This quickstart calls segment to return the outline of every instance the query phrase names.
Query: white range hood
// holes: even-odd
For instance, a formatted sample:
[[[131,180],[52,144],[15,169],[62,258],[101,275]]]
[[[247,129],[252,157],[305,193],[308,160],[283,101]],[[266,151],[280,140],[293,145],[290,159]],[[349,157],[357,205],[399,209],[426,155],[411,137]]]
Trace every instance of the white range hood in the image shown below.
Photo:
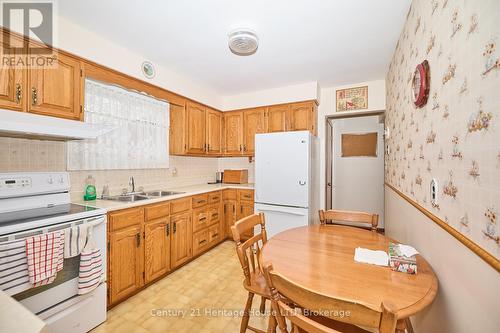
[[[0,109],[0,136],[5,137],[11,137],[48,140],[67,141],[74,140],[93,139],[112,130],[114,128],[106,128],[94,124],[90,124],[79,121],[69,120],[23,112],[11,111]]]

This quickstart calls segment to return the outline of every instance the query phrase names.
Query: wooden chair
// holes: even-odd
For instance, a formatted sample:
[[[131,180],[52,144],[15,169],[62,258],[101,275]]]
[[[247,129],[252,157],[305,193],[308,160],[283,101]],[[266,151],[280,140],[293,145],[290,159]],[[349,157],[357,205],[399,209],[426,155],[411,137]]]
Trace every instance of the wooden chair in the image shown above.
[[[252,304],[254,295],[261,296],[260,312],[263,313],[265,310],[265,301],[270,299],[270,291],[268,287],[264,276],[260,268],[259,257],[262,246],[267,242],[267,236],[265,226],[265,219],[263,213],[259,213],[244,218],[238,221],[231,227],[233,238],[236,243],[236,249],[243,271],[245,278],[243,285],[248,292],[248,296],[243,315],[240,329],[240,333],[244,333],[249,329],[255,332],[265,332],[256,328],[249,326],[249,314]],[[242,236],[252,230],[259,224],[261,228],[261,232],[243,241]],[[270,332],[275,332],[277,325],[274,316],[270,316],[269,329]]]
[[[358,326],[379,330],[378,333],[396,333],[397,316],[388,304],[381,303],[380,309],[376,309],[348,300],[334,299],[305,289],[273,271],[272,265],[268,264],[263,269],[271,294],[272,307],[281,333],[288,333],[286,319],[292,323],[292,332],[327,333],[366,333],[370,332]],[[291,308],[284,299],[297,305],[297,308]],[[306,311],[316,314],[306,316]]]
[[[368,228],[375,232],[377,231],[378,221],[379,217],[378,214],[371,214],[363,212],[348,211],[334,210],[320,210],[319,213],[320,223],[323,225],[327,224],[326,221],[332,221],[331,224],[347,225],[351,226],[364,228]],[[354,223],[365,224],[369,225],[366,227],[362,226],[353,224]],[[335,223],[340,222],[342,223]]]

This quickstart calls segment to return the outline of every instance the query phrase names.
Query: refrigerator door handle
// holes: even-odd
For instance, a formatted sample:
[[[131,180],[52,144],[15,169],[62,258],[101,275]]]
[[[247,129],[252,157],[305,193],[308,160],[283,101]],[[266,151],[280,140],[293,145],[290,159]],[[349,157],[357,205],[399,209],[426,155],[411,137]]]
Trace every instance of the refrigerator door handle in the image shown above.
[[[279,210],[273,209],[259,208],[258,210],[262,212],[273,212],[286,214],[293,215],[301,216],[305,216],[306,214],[291,211]]]

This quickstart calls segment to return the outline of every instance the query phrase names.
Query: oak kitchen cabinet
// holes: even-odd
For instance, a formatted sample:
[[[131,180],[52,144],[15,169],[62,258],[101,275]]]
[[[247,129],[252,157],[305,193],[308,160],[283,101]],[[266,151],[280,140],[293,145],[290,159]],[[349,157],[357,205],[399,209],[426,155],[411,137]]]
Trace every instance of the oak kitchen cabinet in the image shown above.
[[[224,127],[225,131],[224,140],[224,154],[227,156],[241,155],[243,150],[243,112],[239,111],[232,111],[230,112],[224,112]]]
[[[243,155],[248,155],[253,156],[255,153],[255,134],[268,132],[267,131],[266,114],[266,110],[265,106],[260,108],[248,109],[243,112]]]
[[[109,262],[108,279],[109,287],[108,291],[109,303],[113,304],[131,295],[144,284],[143,266],[144,262],[143,228],[144,216],[144,210],[141,208],[134,208],[111,213],[109,216],[110,229],[108,241],[108,258],[112,258]]]
[[[289,130],[291,131],[310,130],[315,136],[317,133],[316,123],[317,121],[317,107],[315,102],[309,101],[307,102],[294,103],[290,104],[290,111],[289,122],[290,126]]]
[[[173,104],[170,105],[170,139],[169,137],[170,154],[175,155],[208,156],[220,156],[222,152],[223,120],[223,116],[222,112],[209,108],[197,103],[186,100],[183,105]]]
[[[238,219],[253,213],[253,189],[228,189],[223,191],[218,190],[142,206],[108,212],[108,305],[113,306],[160,278],[218,244],[231,234],[229,229]]]
[[[83,120],[82,98],[83,82],[81,67],[81,63],[79,59],[58,52],[54,65],[49,67],[45,66],[23,69],[6,66],[2,66],[0,74],[0,108],[33,113],[42,115],[75,120]]]
[[[287,131],[289,127],[288,120],[290,107],[289,103],[284,105],[276,105],[268,107],[267,114],[268,130],[267,128],[268,133],[281,132]]]

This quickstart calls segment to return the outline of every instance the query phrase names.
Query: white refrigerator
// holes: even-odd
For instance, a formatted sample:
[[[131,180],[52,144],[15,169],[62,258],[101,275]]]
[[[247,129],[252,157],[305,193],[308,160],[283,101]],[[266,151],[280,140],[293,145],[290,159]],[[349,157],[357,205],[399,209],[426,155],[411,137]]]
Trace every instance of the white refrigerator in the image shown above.
[[[314,224],[318,222],[318,201],[319,191],[317,178],[318,170],[317,138],[308,131],[297,131],[295,132],[286,132],[259,134],[255,135],[255,212],[263,212],[265,216],[267,233],[269,238],[282,231],[296,227]]]

